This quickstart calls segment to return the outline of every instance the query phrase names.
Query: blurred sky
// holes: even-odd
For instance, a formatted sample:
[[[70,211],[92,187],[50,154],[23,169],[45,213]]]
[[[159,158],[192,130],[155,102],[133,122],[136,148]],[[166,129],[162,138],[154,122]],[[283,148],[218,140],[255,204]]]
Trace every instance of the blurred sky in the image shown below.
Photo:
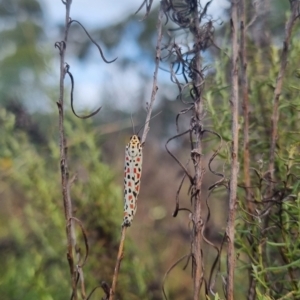
[[[134,13],[142,2],[139,0],[128,0],[124,1],[114,0],[73,0],[71,8],[71,15],[73,19],[81,20],[85,23],[87,27],[95,26],[96,27],[105,27],[111,25],[124,19],[129,15]],[[53,23],[61,23],[62,20],[64,20],[64,7],[62,4],[61,0],[44,0],[48,12],[51,19]]]
[[[114,0],[73,0],[71,10],[71,14],[72,18],[84,21],[87,26],[105,27],[113,24],[117,21],[121,21],[131,14],[135,12],[141,4],[143,0],[128,0],[124,1]],[[51,22],[56,23],[61,22],[64,18],[64,9],[61,0],[44,0],[45,5]],[[209,11],[215,19],[222,16],[222,12],[224,9],[229,7],[229,0],[213,0],[209,7]],[[157,6],[161,1],[155,0],[153,3],[153,7]],[[201,0],[201,4],[204,6],[208,1]]]
[[[145,99],[136,99],[141,93],[141,80],[137,72],[134,68],[125,71],[117,64],[104,64],[99,55],[98,50],[94,49],[89,59],[82,64],[68,56],[65,60],[70,64],[75,80],[75,106],[78,108],[88,107],[92,109],[102,103],[100,97],[104,90],[110,94],[113,99],[122,99],[122,102],[115,104],[121,109],[126,109],[128,106],[128,101],[133,102],[132,107],[136,101],[148,101],[150,97],[151,83],[149,83],[149,96],[145,95]],[[143,0],[128,0],[124,1],[114,0],[73,0],[71,8],[71,18],[80,21],[88,30],[93,28],[106,27],[112,25],[121,21],[129,16],[134,14],[141,4]],[[64,23],[65,10],[64,6],[60,0],[44,0],[40,2],[44,6],[48,22],[49,33],[49,40],[53,39],[53,44],[63,38],[56,29],[56,25]],[[209,13],[212,14],[214,19],[222,20],[222,14],[225,8],[229,8],[229,2],[226,0],[214,0],[209,7]],[[128,40],[122,43],[122,49],[127,49],[126,54],[135,51],[132,41],[129,37]],[[140,59],[140,67],[149,70],[152,74],[155,66]],[[108,61],[125,53],[107,53],[106,50],[105,55]],[[155,0],[153,6],[159,5],[159,1]],[[208,1],[200,1],[203,6]],[[58,56],[57,50],[53,50],[56,56]],[[145,13],[145,8],[143,8],[141,13]],[[133,108],[129,106],[130,111],[133,112]]]

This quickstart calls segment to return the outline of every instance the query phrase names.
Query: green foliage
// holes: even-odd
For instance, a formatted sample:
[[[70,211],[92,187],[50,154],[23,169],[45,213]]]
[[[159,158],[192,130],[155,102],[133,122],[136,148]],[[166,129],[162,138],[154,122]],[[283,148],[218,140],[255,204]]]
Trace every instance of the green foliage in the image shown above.
[[[251,41],[248,50],[248,64],[250,124],[249,132],[250,140],[249,148],[250,158],[251,196],[256,210],[249,214],[245,197],[243,175],[239,176],[239,184],[240,188],[238,196],[239,202],[238,217],[236,223],[236,241],[238,260],[238,267],[236,273],[236,292],[240,287],[240,281],[248,268],[248,278],[254,278],[257,299],[296,299],[300,298],[299,273],[300,268],[299,251],[299,220],[300,207],[299,197],[300,193],[299,184],[299,112],[300,98],[299,87],[298,55],[300,48],[299,40],[294,36],[289,54],[289,61],[284,79],[279,108],[278,138],[276,148],[275,170],[276,188],[270,195],[269,188],[270,184],[268,169],[268,162],[270,150],[271,122],[275,84],[280,66],[281,51],[274,45],[266,49],[251,50]],[[228,109],[230,94],[228,80],[224,75],[224,69],[228,68],[230,62],[225,55],[216,63],[215,74],[209,78],[205,96],[209,119],[212,124],[212,128],[220,134],[225,142],[230,141],[230,127],[223,124],[230,124],[231,115]],[[243,143],[243,118],[241,118],[239,159],[240,163],[240,174],[244,174],[243,156],[244,152]],[[229,159],[226,143],[219,155],[223,162]],[[244,285],[241,295],[246,295],[248,286]]]
[[[0,285],[0,292],[2,299],[65,299],[70,297],[70,281],[66,255],[66,240],[59,170],[59,149],[56,138],[49,138],[48,145],[36,146],[29,141],[27,132],[15,129],[15,116],[2,108],[0,112],[0,171],[1,203],[2,207],[0,213],[0,250],[3,264]],[[66,121],[70,159],[70,178],[76,173],[77,177],[71,189],[71,195],[74,202],[74,215],[81,220],[88,236],[90,251],[89,257],[84,271],[87,291],[98,285],[103,280],[110,282],[117,252],[120,225],[122,221],[122,190],[113,183],[114,177],[110,167],[102,163],[98,137],[93,128],[91,121],[84,122],[73,117]],[[137,295],[145,294],[144,271],[132,267],[132,262],[125,261],[123,272],[132,276],[121,276],[119,284],[120,288],[125,287],[132,287],[131,292]],[[78,236],[79,246],[84,254],[85,248],[81,234],[78,227]],[[128,245],[127,254],[135,261],[132,247]],[[50,116],[55,120],[56,116]]]
[[[0,34],[1,45],[0,46],[0,79],[0,101],[2,105],[10,100],[22,99],[28,103],[34,92],[42,92],[45,83],[41,79],[42,72],[45,72],[47,67],[46,61],[49,56],[47,51],[41,47],[41,43],[45,38],[43,26],[45,22],[41,6],[39,1],[33,0],[15,0],[11,1],[3,0],[0,3],[0,13],[1,19],[5,25],[1,27]]]
[[[15,109],[19,101],[33,100],[29,97],[34,92],[43,90],[43,83],[48,55],[40,46],[45,37],[43,26],[43,14],[39,2],[34,0],[18,1],[0,0],[0,16],[4,23],[10,25],[0,28],[0,67],[0,92],[1,100],[0,115],[0,252],[1,260],[0,291],[1,299],[70,299],[70,277],[66,254],[66,237],[60,180],[57,114],[37,115],[37,122],[24,122],[24,111]],[[275,190],[271,197],[267,192],[269,186],[268,163],[274,88],[280,64],[281,51],[277,40],[283,31],[283,18],[289,1],[277,1],[272,7],[277,18],[270,23],[270,30],[274,43],[265,48],[259,48],[250,38],[247,42],[250,114],[250,128],[251,192],[256,214],[248,214],[243,179],[243,118],[240,116],[240,169],[238,202],[238,217],[236,223],[237,268],[236,273],[236,299],[245,299],[251,277],[256,281],[255,290],[257,299],[300,299],[299,272],[300,268],[299,237],[300,228],[299,153],[299,110],[300,106],[299,81],[299,61],[300,44],[297,38],[293,39],[290,49],[288,66],[281,93],[279,127],[276,150],[275,173],[276,181]],[[90,252],[84,271],[87,292],[104,280],[110,284],[115,263],[122,219],[122,189],[114,183],[115,178],[111,167],[102,162],[101,141],[92,120],[79,120],[67,113],[65,124],[69,156],[70,178],[78,178],[72,183],[71,194],[74,205],[74,216],[81,220],[88,237]],[[119,299],[159,299],[160,295],[151,295],[152,291],[159,291],[159,279],[166,268],[164,264],[173,249],[164,252],[156,251],[166,238],[155,224],[147,229],[153,234],[158,233],[152,245],[141,258],[135,254],[138,247],[127,240],[118,285]],[[212,72],[208,72],[204,95],[207,114],[204,125],[222,135],[224,143],[216,161],[217,169],[222,169],[227,179],[229,175],[231,132],[230,126],[231,114],[229,107],[230,91],[230,53],[220,51]],[[157,11],[153,11],[140,30],[132,31],[131,26],[136,27],[137,21],[129,18],[112,27],[94,31],[91,35],[100,37],[107,47],[117,48],[119,42],[135,35],[136,46],[152,59],[156,36],[155,29]],[[170,131],[171,117],[180,108],[178,104],[162,100],[163,114],[162,121],[155,120],[151,126],[151,132],[155,132],[161,143],[163,133]],[[179,270],[169,293],[172,299],[186,297],[191,281],[184,281],[183,271]],[[86,58],[90,44],[87,40],[82,46],[75,45],[79,58]],[[82,234],[78,225],[76,232],[81,253],[85,252]],[[209,299],[221,299],[222,282],[217,282],[218,292]],[[144,262],[154,261],[152,268],[159,274],[152,275]],[[212,196],[223,200],[226,190],[218,190],[218,195],[213,192]],[[217,142],[204,147],[204,155],[217,146]],[[220,48],[225,49],[230,38],[228,29],[224,36],[226,40]],[[100,288],[91,299],[99,299],[103,294]],[[122,64],[132,63],[132,57],[123,57]],[[210,251],[207,252],[205,264],[210,264]],[[220,266],[222,275],[226,267],[223,259]],[[172,90],[166,83],[160,90]],[[172,186],[163,182],[164,188],[172,190]],[[168,234],[176,231],[168,224]],[[25,113],[25,121],[31,120],[32,116]],[[76,37],[76,25],[71,29]],[[150,158],[157,163],[160,157]],[[216,244],[220,240],[217,232]],[[16,18],[17,13],[24,18]]]

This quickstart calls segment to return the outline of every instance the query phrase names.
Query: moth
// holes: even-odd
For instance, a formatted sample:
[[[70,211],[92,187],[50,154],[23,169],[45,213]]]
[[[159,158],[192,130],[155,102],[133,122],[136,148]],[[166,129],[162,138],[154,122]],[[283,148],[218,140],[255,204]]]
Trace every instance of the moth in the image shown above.
[[[126,145],[125,152],[124,180],[124,215],[123,222],[122,226],[128,227],[131,226],[132,221],[136,213],[137,207],[137,200],[140,188],[143,155],[142,154],[142,145],[140,139],[135,133],[130,139],[129,143]]]
[[[137,210],[137,199],[139,194],[140,188],[141,177],[143,156],[142,152],[144,143],[141,143],[141,140],[138,135],[141,129],[152,119],[157,116],[160,112],[154,116],[150,119],[141,127],[137,133],[132,135],[129,142],[126,146],[125,151],[124,181],[124,215],[123,220],[122,227],[127,227],[131,226],[132,222]],[[132,120],[133,129],[134,133],[134,126]]]

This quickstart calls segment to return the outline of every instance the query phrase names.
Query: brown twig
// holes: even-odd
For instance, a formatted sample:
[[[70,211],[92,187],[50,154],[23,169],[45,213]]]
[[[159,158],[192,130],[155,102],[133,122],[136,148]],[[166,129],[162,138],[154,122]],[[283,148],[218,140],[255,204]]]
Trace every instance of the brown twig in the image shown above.
[[[117,281],[119,273],[121,262],[123,258],[124,249],[124,245],[126,233],[127,226],[122,226],[121,237],[116,264],[114,271],[113,279],[111,288],[110,289],[109,300],[113,300],[114,298],[116,289]]]
[[[97,47],[104,62],[109,63],[114,62],[117,58],[111,61],[106,60],[101,48],[90,35],[83,25],[79,22],[70,18],[70,11],[72,0],[61,0],[66,8],[64,35],[63,41],[55,43],[55,47],[59,49],[60,59],[60,91],[59,100],[57,104],[59,112],[60,153],[60,163],[61,171],[62,191],[66,224],[67,242],[67,259],[68,259],[71,276],[72,288],[71,300],[78,300],[77,289],[78,282],[80,281],[82,298],[86,300],[86,294],[85,290],[84,277],[82,268],[86,261],[88,256],[88,245],[87,236],[83,228],[81,221],[72,216],[72,203],[70,193],[70,188],[76,177],[69,179],[68,163],[67,158],[67,146],[64,128],[64,80],[66,75],[70,76],[71,84],[71,91],[70,95],[71,99],[71,108],[75,116],[81,119],[86,119],[95,115],[100,111],[101,107],[92,113],[86,116],[80,116],[75,112],[73,104],[74,79],[69,66],[65,61],[65,55],[67,44],[68,35],[70,27],[73,23],[78,23],[84,31],[93,44]],[[74,225],[74,221],[78,223],[82,231],[86,248],[86,253],[82,263],[80,261],[80,252],[77,246]],[[76,254],[79,258],[78,263],[74,263]]]
[[[200,48],[200,43],[203,33],[200,26],[202,16],[206,15],[206,9],[210,2],[207,3],[205,8],[201,11],[201,16],[199,16],[200,4],[198,1],[194,1],[195,6],[192,14],[194,22],[191,30],[194,34],[195,50],[194,64],[193,68],[194,78],[193,83],[195,91],[195,100],[193,116],[191,119],[191,127],[195,134],[194,138],[195,142],[191,142],[192,149],[191,153],[191,157],[193,161],[195,171],[194,186],[193,217],[192,215],[193,223],[193,231],[191,248],[193,260],[193,299],[198,300],[199,298],[204,275],[203,272],[202,249],[202,225],[203,227],[201,197],[203,176],[204,172],[203,167],[202,142],[203,133],[202,128],[203,108],[203,99],[201,98],[203,81]]]
[[[285,37],[283,42],[283,46],[280,63],[280,67],[276,81],[273,99],[273,109],[271,121],[271,130],[270,153],[269,166],[270,178],[270,182],[269,193],[271,193],[273,189],[274,185],[274,172],[275,152],[276,144],[278,133],[279,107],[279,102],[282,88],[283,80],[285,74],[288,57],[289,48],[291,37],[292,30],[295,22],[299,15],[299,1],[290,0],[291,12],[290,16],[286,24],[285,31]]]
[[[240,0],[239,14],[240,16],[240,43],[241,47],[240,52],[241,74],[241,81],[242,103],[244,120],[243,137],[244,138],[243,145],[243,163],[244,179],[246,198],[245,204],[247,208],[247,215],[251,221],[253,220],[254,204],[251,200],[251,193],[250,164],[249,141],[249,102],[248,87],[247,64],[246,37],[247,30],[256,19],[257,17],[257,9],[254,16],[250,22],[246,25],[246,15],[245,0]],[[250,300],[254,299],[256,295],[255,290],[256,282],[252,274],[252,269],[250,266],[249,271],[249,286],[247,299]]]
[[[234,280],[235,258],[235,250],[234,246],[235,232],[235,221],[236,209],[237,187],[238,165],[238,136],[239,132],[238,115],[238,55],[239,51],[238,46],[238,4],[236,0],[231,0],[231,30],[232,46],[231,87],[231,97],[230,102],[232,118],[232,123],[231,127],[232,133],[231,160],[231,174],[230,179],[229,202],[229,208],[226,234],[228,243],[227,252],[227,273],[226,296],[227,300],[234,300]]]
[[[245,0],[240,0],[240,41],[241,47],[240,51],[241,67],[241,84],[243,108],[244,122],[243,135],[244,141],[243,145],[244,167],[243,165],[246,196],[246,205],[249,211],[252,215],[253,211],[253,203],[249,200],[251,200],[251,192],[250,188],[251,184],[250,177],[250,165],[249,142],[249,103],[248,88],[247,65],[246,38],[246,21],[245,4]]]
[[[202,63],[201,51],[205,51],[213,43],[212,39],[214,31],[213,22],[210,20],[206,21],[208,17],[207,11],[211,1],[206,2],[204,7],[196,0],[182,2],[174,1],[169,1],[167,6],[165,2],[165,12],[167,19],[179,26],[173,30],[189,30],[190,34],[193,38],[193,46],[184,51],[176,41],[176,37],[174,37],[174,41],[169,44],[169,54],[167,57],[170,62],[171,72],[171,81],[177,84],[179,92],[178,99],[188,107],[180,111],[176,118],[176,127],[178,133],[178,124],[179,116],[186,113],[191,112],[190,125],[188,130],[169,139],[166,144],[166,148],[168,152],[182,168],[189,179],[191,184],[189,189],[192,206],[193,207],[191,216],[193,225],[192,232],[191,250],[193,285],[193,300],[199,299],[204,278],[203,242],[202,232],[204,223],[202,217],[202,203],[204,203],[202,197],[202,188],[203,178],[205,171],[203,157],[203,136],[205,131],[203,127],[203,122],[205,114],[203,102],[204,76],[204,69]],[[169,141],[185,134],[189,132],[191,149],[190,153],[194,168],[194,175],[190,174],[187,169],[168,149],[167,145]],[[189,93],[184,93],[185,89],[189,89]],[[170,34],[173,29],[169,29]],[[181,80],[177,76],[183,77]],[[207,295],[207,288],[205,292]]]
[[[157,31],[158,33],[156,49],[155,63],[155,67],[153,79],[153,86],[150,101],[147,105],[147,114],[145,122],[145,126],[141,141],[142,146],[144,144],[149,130],[150,129],[149,124],[151,117],[153,106],[156,98],[156,94],[158,89],[157,84],[157,77],[161,55],[162,28],[162,21],[164,13],[163,13],[162,4],[159,11],[157,26]],[[122,226],[122,230],[121,237],[118,254],[115,268],[112,283],[110,290],[109,296],[109,300],[113,300],[115,295],[118,276],[122,259],[123,257],[125,236],[126,232],[126,226]]]
[[[155,102],[157,90],[158,90],[157,83],[157,78],[159,66],[161,58],[161,51],[162,31],[162,20],[164,15],[162,5],[161,3],[160,7],[157,24],[157,43],[156,47],[155,64],[155,68],[153,78],[153,84],[151,96],[150,101],[147,107],[147,114],[145,122],[145,126],[141,141],[142,145],[144,144],[149,130],[150,129],[149,124],[149,120],[150,122],[154,102]]]
[[[69,173],[68,169],[67,152],[67,147],[64,126],[64,80],[66,72],[65,63],[65,52],[67,44],[69,26],[68,25],[70,17],[71,0],[67,0],[64,2],[66,9],[65,20],[64,37],[63,41],[54,45],[59,49],[60,57],[60,90],[59,99],[57,103],[59,114],[60,155],[60,164],[61,176],[62,192],[66,225],[67,243],[67,257],[71,276],[72,292],[73,299],[76,300],[78,299],[77,292],[77,272],[74,265],[74,251],[76,243],[76,239],[74,229],[74,224],[72,220],[72,204],[70,194]]]

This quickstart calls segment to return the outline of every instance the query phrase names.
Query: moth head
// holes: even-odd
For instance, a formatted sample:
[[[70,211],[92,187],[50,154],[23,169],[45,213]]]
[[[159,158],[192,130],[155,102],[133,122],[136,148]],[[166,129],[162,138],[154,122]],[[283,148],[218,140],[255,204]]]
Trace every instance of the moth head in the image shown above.
[[[133,135],[132,137],[131,135],[130,142],[136,144],[140,143],[140,139],[138,135]]]

